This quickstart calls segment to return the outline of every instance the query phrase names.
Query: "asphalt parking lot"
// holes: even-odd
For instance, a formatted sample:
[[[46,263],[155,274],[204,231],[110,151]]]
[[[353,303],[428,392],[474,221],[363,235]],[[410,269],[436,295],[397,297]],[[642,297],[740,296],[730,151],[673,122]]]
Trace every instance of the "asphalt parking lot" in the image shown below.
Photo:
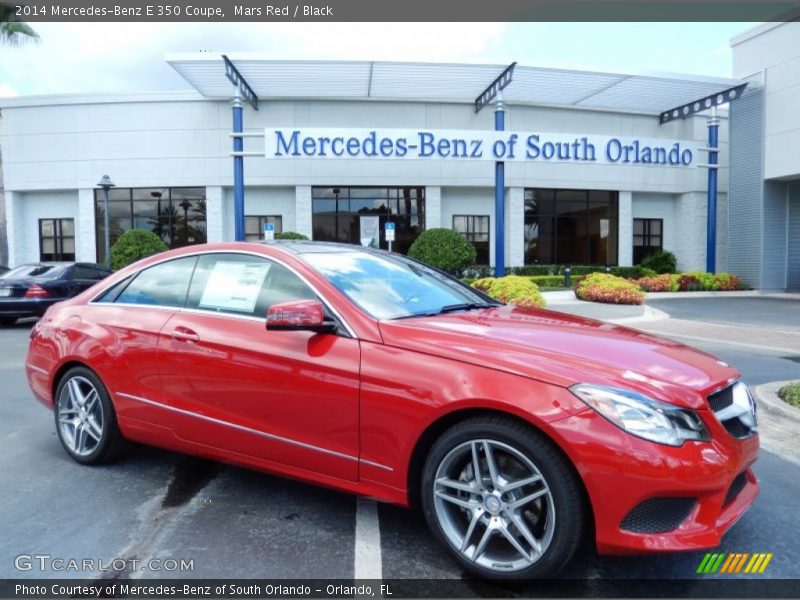
[[[465,575],[431,538],[420,514],[351,496],[229,466],[217,465],[142,446],[112,465],[89,468],[73,463],[62,451],[54,431],[52,415],[31,398],[23,368],[30,323],[0,330],[0,382],[0,435],[4,450],[0,455],[0,513],[0,578],[77,577],[108,577],[110,573],[79,573],[16,569],[15,558],[22,554],[47,554],[55,557],[110,561],[115,558],[194,560],[193,572],[120,572],[115,577],[267,578],[351,578],[356,577],[464,579]],[[800,301],[753,298],[740,303],[732,299],[659,300],[657,308],[674,314],[680,340],[715,354],[738,368],[750,384],[800,377]],[[725,537],[721,552],[771,552],[775,554],[763,578],[800,579],[800,538],[797,534],[797,510],[800,506],[800,465],[764,450],[756,467],[763,491],[752,508]],[[704,552],[638,557],[598,557],[588,543],[563,576],[571,578],[692,578]],[[750,327],[774,340],[763,349],[756,348],[747,332]],[[706,337],[702,326],[709,321],[731,331],[729,336]],[[670,336],[669,320],[642,324],[643,328]],[[696,323],[692,339],[682,339],[684,322]],[[461,581],[466,593],[475,592],[475,582]],[[485,583],[477,593],[493,594],[492,584]]]

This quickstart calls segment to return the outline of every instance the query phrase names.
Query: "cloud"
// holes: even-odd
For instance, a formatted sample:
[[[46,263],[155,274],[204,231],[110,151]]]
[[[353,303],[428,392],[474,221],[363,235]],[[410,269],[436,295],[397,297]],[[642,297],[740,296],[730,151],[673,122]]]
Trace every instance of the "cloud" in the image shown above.
[[[188,88],[186,82],[164,62],[164,53],[208,50],[219,52],[257,52],[274,59],[395,60],[407,61],[486,62],[486,56],[500,43],[505,24],[478,23],[201,23],[38,23],[34,25],[41,38],[40,44],[11,48],[0,48],[0,79],[5,89],[15,90],[22,94],[43,94],[174,90]]]

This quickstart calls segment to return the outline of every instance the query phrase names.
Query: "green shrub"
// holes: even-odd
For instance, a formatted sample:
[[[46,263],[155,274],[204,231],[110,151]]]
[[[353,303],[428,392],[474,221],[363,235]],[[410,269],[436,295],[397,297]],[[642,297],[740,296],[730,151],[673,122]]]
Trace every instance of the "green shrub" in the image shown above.
[[[719,291],[720,285],[716,278],[713,274],[697,271],[690,271],[678,275],[677,279],[678,281],[679,291]]]
[[[609,274],[601,273],[593,273],[582,279],[575,287],[575,293],[578,298],[586,301],[617,304],[643,304],[645,295],[634,282]]]
[[[778,393],[779,397],[787,403],[800,408],[800,382],[796,382],[787,385],[781,388]]]
[[[524,309],[530,309],[541,308],[545,306],[545,302],[537,285],[525,277],[512,275],[499,278],[488,277],[474,281],[472,286],[503,302],[511,304]]]
[[[461,234],[450,229],[440,228],[433,228],[425,231],[419,235],[411,246],[408,253],[410,257],[452,274],[460,275],[467,266],[474,264],[476,253],[474,246]]]
[[[728,273],[718,273],[715,277],[717,281],[719,291],[731,291],[740,290],[744,287],[739,277]]]
[[[655,276],[643,277],[632,281],[643,291],[648,292],[674,292],[679,290],[679,283],[672,274],[663,274]]]
[[[150,231],[142,229],[132,229],[123,233],[117,240],[110,249],[110,267],[114,270],[118,270],[141,259],[168,250],[167,245],[159,236]]]
[[[530,276],[527,278],[541,288],[548,288],[565,287],[565,279],[563,275],[542,275],[538,276]]]
[[[677,269],[677,260],[674,254],[668,251],[661,250],[653,253],[644,258],[641,262],[641,266],[653,270],[658,274],[671,273],[675,273]]]
[[[494,277],[485,277],[472,281],[471,286],[484,292],[488,293],[491,286],[497,278]]]
[[[306,235],[296,232],[290,231],[283,232],[274,234],[274,238],[277,240],[310,240]]]
[[[507,274],[530,276],[538,277],[541,276],[563,276],[568,265],[540,265],[529,265],[507,268]],[[641,277],[656,275],[655,271],[637,265],[635,266],[617,266],[609,268],[609,272],[614,275],[626,278],[632,278],[637,279]],[[606,273],[606,266],[578,265],[573,265],[569,267],[573,279],[577,276],[584,276],[593,273]]]

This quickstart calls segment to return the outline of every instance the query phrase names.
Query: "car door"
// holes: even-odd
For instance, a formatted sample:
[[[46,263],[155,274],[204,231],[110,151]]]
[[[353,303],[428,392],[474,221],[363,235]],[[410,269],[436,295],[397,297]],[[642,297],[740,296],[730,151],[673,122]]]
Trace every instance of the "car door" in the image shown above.
[[[169,317],[184,305],[191,277],[197,258],[192,256],[169,260],[144,269],[135,275],[116,284],[88,304],[86,323],[92,323],[91,335],[104,348],[92,362],[112,395],[117,413],[124,425],[125,418],[170,427],[172,413],[163,408],[162,392],[157,359],[158,337]]]
[[[316,298],[316,294],[298,275],[282,265],[259,256],[230,253],[201,255],[194,273],[185,309],[171,316],[159,341],[159,365],[165,401],[176,410],[177,434],[185,439],[277,464],[354,481],[358,476],[358,418],[360,343],[343,332],[335,334],[303,331],[266,331],[267,307],[278,302]]]

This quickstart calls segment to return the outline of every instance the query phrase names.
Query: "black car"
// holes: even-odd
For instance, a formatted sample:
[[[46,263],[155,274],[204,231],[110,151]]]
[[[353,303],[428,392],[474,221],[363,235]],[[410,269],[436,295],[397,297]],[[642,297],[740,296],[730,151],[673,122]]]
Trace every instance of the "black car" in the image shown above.
[[[0,325],[7,326],[14,324],[18,318],[38,316],[42,316],[47,308],[59,301],[75,296],[111,274],[110,270],[101,265],[92,263],[43,262],[19,266],[0,275]]]

